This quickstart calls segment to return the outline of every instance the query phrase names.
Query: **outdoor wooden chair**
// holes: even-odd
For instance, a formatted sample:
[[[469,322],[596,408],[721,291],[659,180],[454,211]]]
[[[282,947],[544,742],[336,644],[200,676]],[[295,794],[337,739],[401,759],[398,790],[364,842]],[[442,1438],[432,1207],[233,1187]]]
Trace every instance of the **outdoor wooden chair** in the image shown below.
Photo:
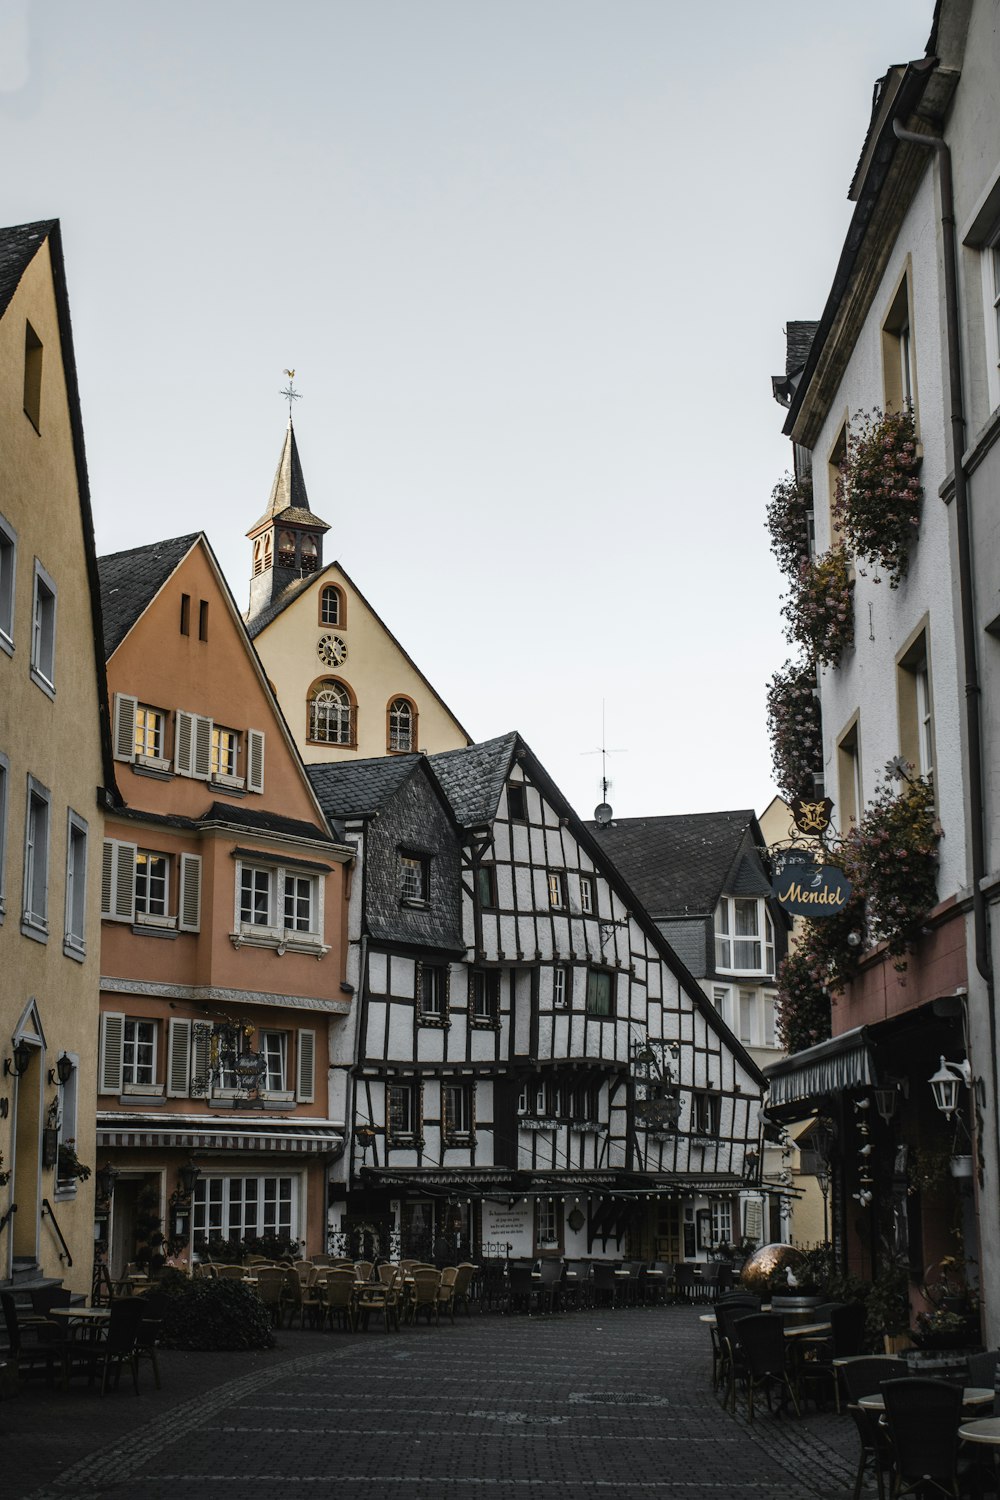
[[[437,1270],[417,1268],[411,1273],[412,1283],[410,1290],[409,1321],[416,1323],[421,1313],[426,1314],[428,1325],[433,1317],[437,1318],[438,1304],[438,1293],[441,1275]]]
[[[350,1268],[329,1268],[317,1284],[324,1321],[329,1320],[331,1327],[335,1320],[346,1331],[355,1332],[357,1327],[357,1308],[355,1292],[355,1273],[352,1265]]]

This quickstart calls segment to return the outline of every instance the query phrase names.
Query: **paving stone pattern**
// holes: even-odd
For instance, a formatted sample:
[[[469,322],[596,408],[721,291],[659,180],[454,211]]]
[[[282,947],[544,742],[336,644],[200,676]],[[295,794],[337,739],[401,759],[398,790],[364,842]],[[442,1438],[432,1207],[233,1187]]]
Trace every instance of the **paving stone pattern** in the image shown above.
[[[506,1496],[535,1500],[637,1500],[641,1497],[767,1496],[779,1500],[830,1500],[851,1494],[857,1438],[849,1418],[811,1411],[802,1421],[759,1412],[753,1424],[724,1412],[710,1385],[709,1332],[690,1307],[533,1317],[479,1317],[399,1333],[281,1332],[279,1349],[258,1355],[162,1354],[163,1392],[156,1392],[146,1366],[138,1399],[125,1373],[120,1390],[103,1398],[78,1381],[68,1393],[32,1384],[24,1394],[0,1406],[1,1492],[7,1500],[221,1500],[250,1489],[256,1500],[282,1500],[299,1493],[313,1500],[360,1500],[375,1493],[404,1500],[464,1500]]]

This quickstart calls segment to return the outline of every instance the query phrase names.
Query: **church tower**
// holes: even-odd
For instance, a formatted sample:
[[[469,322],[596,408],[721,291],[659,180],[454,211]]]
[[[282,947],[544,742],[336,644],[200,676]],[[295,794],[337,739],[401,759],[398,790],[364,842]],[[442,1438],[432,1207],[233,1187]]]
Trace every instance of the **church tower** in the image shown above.
[[[310,511],[292,420],[290,415],[284,443],[265,513],[247,533],[252,545],[252,572],[247,623],[252,628],[254,621],[274,604],[291,584],[322,571],[323,536],[330,529],[327,523]]]

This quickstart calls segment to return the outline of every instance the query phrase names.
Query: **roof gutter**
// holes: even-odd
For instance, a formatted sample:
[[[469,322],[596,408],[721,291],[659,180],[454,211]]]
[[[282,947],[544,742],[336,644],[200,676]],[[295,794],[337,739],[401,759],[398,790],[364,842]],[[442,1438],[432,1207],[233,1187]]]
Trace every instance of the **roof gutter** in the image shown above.
[[[967,475],[964,463],[966,425],[961,354],[956,235],[951,151],[942,137],[907,131],[898,117],[893,120],[893,132],[899,140],[937,153],[941,202],[941,232],[944,267],[947,353],[951,415],[951,451],[959,572],[959,598],[965,686],[966,769],[967,803],[972,871],[972,901],[976,967],[987,988],[993,1100],[998,1099],[997,1026],[993,969],[989,943],[988,914],[983,884],[985,875],[985,822],[981,706],[977,634],[975,619],[971,524]],[[1000,1111],[993,1110],[998,1156],[1000,1160]]]

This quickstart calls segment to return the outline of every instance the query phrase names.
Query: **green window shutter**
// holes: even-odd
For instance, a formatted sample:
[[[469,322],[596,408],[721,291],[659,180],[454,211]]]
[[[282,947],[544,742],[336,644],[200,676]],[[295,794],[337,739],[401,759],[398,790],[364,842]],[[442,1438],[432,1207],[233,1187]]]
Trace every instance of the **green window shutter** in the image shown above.
[[[315,1098],[315,1064],[316,1034],[314,1030],[299,1029],[298,1034],[297,1061],[297,1085],[296,1094],[298,1102],[313,1103]]]
[[[191,1033],[192,1023],[187,1020],[170,1018],[168,1036],[167,1091],[168,1097],[188,1097],[190,1090],[191,1064]]]
[[[123,1086],[123,1049],[125,1017],[123,1013],[115,1013],[105,1012],[101,1018],[101,1038],[100,1079],[99,1092],[103,1094],[120,1094]]]
[[[202,861],[200,856],[183,852],[180,857],[180,877],[179,928],[184,931],[195,932],[200,931],[200,918]]]
[[[137,698],[116,692],[114,704],[114,755],[116,759],[131,762],[135,760],[135,734]]]
[[[263,732],[251,729],[247,733],[248,752],[247,757],[247,789],[252,792],[263,793],[264,787],[264,742],[265,738]]]

